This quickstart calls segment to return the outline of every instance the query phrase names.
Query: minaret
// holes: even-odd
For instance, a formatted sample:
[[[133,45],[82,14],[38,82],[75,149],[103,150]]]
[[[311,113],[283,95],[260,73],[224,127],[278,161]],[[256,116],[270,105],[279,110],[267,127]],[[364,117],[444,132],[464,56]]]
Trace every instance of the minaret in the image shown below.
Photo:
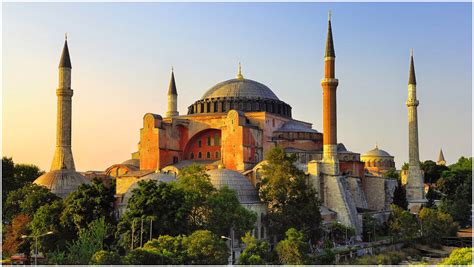
[[[323,162],[326,166],[323,171],[328,174],[336,175],[339,174],[339,166],[337,155],[337,118],[336,95],[336,91],[338,84],[338,79],[335,78],[335,55],[332,32],[331,21],[331,13],[329,13],[328,22],[328,30],[327,34],[325,58],[324,57],[325,65],[325,73],[324,77],[321,81],[321,85],[323,89]]]
[[[174,75],[174,71],[172,67],[171,79],[170,80],[168,94],[168,109],[166,113],[166,117],[174,117],[179,115],[177,108],[177,98],[178,94],[177,93],[175,80]]]
[[[412,49],[411,54],[408,87],[408,98],[406,102],[408,109],[409,131],[409,166],[406,189],[407,195],[407,200],[409,204],[409,209],[419,210],[420,205],[427,202],[424,192],[424,184],[422,172],[420,168],[418,140],[418,130],[417,107],[420,104],[416,97],[416,79],[414,66],[413,51]]]
[[[440,165],[445,166],[446,164],[446,163],[442,149],[440,149],[439,157],[438,158],[437,165]]]
[[[72,106],[72,101],[73,91],[71,88],[71,71],[72,69],[66,35],[66,38],[59,65],[59,84],[56,90],[57,100],[57,120],[56,143],[56,147],[50,171],[37,178],[34,183],[47,188],[53,193],[63,198],[78,188],[81,184],[90,184],[89,180],[79,173],[75,171],[75,166],[72,153],[71,146]]]
[[[74,162],[71,147],[71,129],[72,101],[73,91],[71,88],[71,72],[72,68],[67,41],[67,37],[66,37],[59,65],[59,83],[57,91],[56,89],[57,101],[57,121],[56,144],[56,148],[51,167],[51,170],[60,170],[62,169],[75,170]]]

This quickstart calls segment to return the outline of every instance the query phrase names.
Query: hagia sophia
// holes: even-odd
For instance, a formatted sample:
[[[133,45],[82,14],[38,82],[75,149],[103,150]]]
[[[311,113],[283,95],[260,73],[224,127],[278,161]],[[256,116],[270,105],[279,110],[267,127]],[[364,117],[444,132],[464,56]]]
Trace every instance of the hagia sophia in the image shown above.
[[[336,94],[339,81],[336,77],[335,68],[336,58],[331,23],[329,18],[324,61],[325,70],[321,82],[323,97],[323,130],[312,129],[312,124],[292,117],[292,106],[281,99],[266,85],[248,78],[242,72],[240,64],[235,78],[220,82],[205,92],[201,98],[190,104],[185,114],[181,114],[177,109],[179,87],[172,70],[169,84],[167,113],[163,114],[146,113],[143,117],[143,126],[138,132],[138,151],[131,151],[131,158],[111,166],[102,172],[89,172],[79,173],[75,169],[71,148],[71,107],[72,103],[71,74],[72,66],[66,39],[59,66],[59,86],[56,92],[58,100],[57,146],[50,171],[35,180],[36,184],[45,186],[60,197],[65,197],[81,184],[90,183],[91,178],[116,179],[116,206],[117,216],[121,216],[127,208],[127,202],[138,182],[144,180],[155,180],[161,182],[171,182],[176,180],[181,169],[191,164],[203,165],[210,176],[212,184],[218,188],[226,185],[235,190],[242,205],[256,212],[258,217],[253,234],[258,238],[267,238],[266,229],[262,219],[266,212],[266,205],[259,200],[256,187],[260,180],[260,171],[265,162],[266,155],[273,147],[282,147],[285,152],[298,155],[297,166],[307,174],[308,182],[317,190],[322,202],[321,213],[325,223],[336,221],[353,227],[360,236],[362,232],[362,215],[366,213],[383,218],[387,217],[397,181],[383,175],[389,170],[395,168],[394,156],[377,147],[363,154],[350,151],[349,147],[337,141],[337,101]],[[408,200],[411,205],[424,202],[422,174],[419,167],[418,146],[416,84],[412,54],[410,64],[408,109],[409,113],[409,137],[410,165],[407,188]]]

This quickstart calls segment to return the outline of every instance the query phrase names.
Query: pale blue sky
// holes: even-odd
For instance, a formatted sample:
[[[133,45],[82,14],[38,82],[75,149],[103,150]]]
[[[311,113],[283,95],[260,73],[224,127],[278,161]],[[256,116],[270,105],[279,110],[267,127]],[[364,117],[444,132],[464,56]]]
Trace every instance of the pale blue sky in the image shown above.
[[[471,53],[471,3],[5,3],[3,7],[3,155],[13,156],[14,161],[33,163],[48,171],[55,146],[57,68],[65,32],[69,33],[69,45],[73,69],[73,152],[78,170],[103,170],[110,165],[130,158],[130,153],[136,151],[143,115],[147,112],[164,114],[166,107],[166,95],[171,66],[174,66],[181,114],[210,87],[217,83],[235,77],[238,61],[242,62],[243,76],[268,85],[283,101],[293,106],[293,118],[314,123],[313,128],[322,131],[321,79],[323,75],[323,62],[328,10],[333,11],[333,30],[336,54],[336,76],[339,80],[338,95],[338,141],[344,143],[349,150],[362,153],[373,148],[376,142],[395,157],[398,169],[408,158],[408,136],[406,108],[409,50],[414,47],[416,75],[418,80],[420,160],[436,159],[441,146],[449,164],[462,155],[471,155],[471,87],[472,82]]]

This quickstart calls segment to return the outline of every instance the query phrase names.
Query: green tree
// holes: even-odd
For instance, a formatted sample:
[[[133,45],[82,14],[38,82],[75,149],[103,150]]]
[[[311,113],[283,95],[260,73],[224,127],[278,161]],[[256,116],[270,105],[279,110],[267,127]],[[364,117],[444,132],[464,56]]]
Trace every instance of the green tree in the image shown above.
[[[391,205],[392,212],[389,218],[388,223],[389,229],[392,235],[401,238],[412,239],[418,237],[418,231],[419,227],[418,226],[416,217],[412,214],[407,211],[402,209],[396,205]]]
[[[78,239],[67,245],[67,250],[68,260],[69,264],[88,264],[94,254],[99,251],[104,249],[104,242],[106,238],[110,235],[111,231],[111,225],[107,223],[104,217],[100,217],[102,218],[92,221],[86,228],[79,231],[79,235]]]
[[[229,234],[231,228],[234,230],[237,236],[240,236],[247,231],[252,230],[256,221],[257,215],[253,212],[248,210],[242,206],[239,202],[235,191],[230,189],[226,186],[210,195],[207,201],[207,206],[209,210],[207,229],[220,236]]]
[[[227,264],[229,255],[228,248],[223,240],[218,236],[207,230],[199,230],[194,232],[189,236],[185,238],[183,242],[186,249],[187,259],[186,264],[197,264],[218,265]]]
[[[142,181],[138,182],[138,187],[132,191],[132,195],[129,200],[127,210],[121,218],[117,226],[116,238],[120,246],[127,250],[131,247],[131,243],[132,231],[134,231],[133,247],[137,247],[140,243],[138,231],[140,230],[142,217],[147,223],[152,217],[154,222],[159,222],[153,224],[152,235],[157,236],[166,234],[173,235],[185,234],[189,232],[188,220],[191,208],[186,202],[185,191],[177,187],[176,183],[158,183],[153,180],[149,181]],[[144,227],[143,232],[143,236],[150,236],[149,227]]]
[[[93,255],[90,261],[90,264],[95,265],[112,265],[121,264],[121,259],[118,253],[114,251],[110,251],[100,250],[93,254]]]
[[[384,175],[386,177],[395,179],[400,180],[400,175],[398,171],[394,168],[392,168],[388,170]]]
[[[162,255],[158,253],[155,251],[142,248],[138,248],[128,252],[125,256],[123,260],[124,263],[130,265],[156,265],[161,263],[161,261]]]
[[[473,254],[472,248],[455,248],[451,253],[449,256],[439,263],[437,264],[440,265],[463,265],[472,266],[473,263],[472,258],[472,252]]]
[[[367,242],[371,240],[374,240],[375,235],[381,235],[383,231],[382,230],[383,226],[382,225],[379,221],[368,214],[363,214],[363,231],[362,236],[363,240]]]
[[[419,212],[419,218],[421,222],[422,235],[424,243],[434,246],[439,246],[441,243],[441,238],[449,236],[455,236],[458,228],[458,225],[454,222],[452,217],[448,214],[436,209],[424,208]]]
[[[403,162],[402,169],[402,170],[406,170],[406,172],[409,168],[409,163],[405,162],[404,164]]]
[[[4,203],[7,197],[10,192],[19,189],[32,182],[44,173],[44,171],[41,171],[37,166],[29,164],[14,164],[12,158],[2,157],[2,200]]]
[[[180,171],[177,183],[178,187],[186,192],[186,201],[191,209],[189,216],[190,231],[204,228],[207,222],[208,212],[208,208],[206,207],[206,203],[208,196],[215,192],[215,189],[211,183],[209,176],[203,166],[195,164],[185,167]]]
[[[268,263],[269,251],[270,246],[268,242],[262,240],[258,240],[249,233],[251,232],[247,232],[244,237],[241,238],[245,245],[245,248],[240,255],[239,260],[239,264],[244,265],[263,265]]]
[[[186,263],[187,261],[186,249],[184,245],[183,241],[186,237],[182,235],[175,236],[163,235],[155,239],[150,240],[144,245],[144,249],[152,251],[160,256],[160,264],[175,265],[181,265]]]
[[[441,176],[442,172],[448,170],[448,167],[447,167],[443,165],[437,165],[434,161],[428,160],[426,161],[425,161],[420,164],[420,168],[424,171],[424,179],[425,183],[436,183],[437,181]]]
[[[450,165],[448,171],[444,171],[441,177],[437,182],[437,189],[443,194],[439,208],[443,211],[450,214],[456,222],[457,222],[462,226],[470,225],[471,207],[471,202],[465,200],[471,199],[472,193],[472,158],[467,158],[461,157],[456,164]]]
[[[289,265],[295,265],[310,264],[308,255],[309,251],[309,247],[307,242],[305,241],[303,233],[293,228],[289,228],[286,233],[286,238],[278,243],[276,248],[281,265],[282,264]]]
[[[406,198],[406,192],[405,185],[404,187],[401,183],[401,180],[398,180],[398,184],[394,192],[392,203],[393,204],[405,210],[407,210],[408,206],[408,202]]]
[[[8,223],[12,218],[21,213],[26,214],[31,217],[33,217],[34,213],[43,205],[54,201],[60,199],[59,197],[52,193],[45,187],[30,183],[19,189],[13,191],[9,193],[6,202],[4,202],[3,217],[4,215],[4,222]]]
[[[334,222],[329,225],[329,233],[331,237],[332,238],[330,239],[339,244],[345,243],[347,241],[353,236],[355,236],[355,229],[351,227],[343,225],[343,224],[336,222]]]
[[[104,217],[105,221],[111,224],[115,224],[115,219],[113,207],[113,204],[115,200],[115,187],[106,187],[99,179],[94,179],[91,184],[84,184],[79,186],[77,190],[68,195],[64,202],[65,207],[61,217],[61,221],[64,226],[71,231],[77,232],[87,227],[90,223],[98,218]]]
[[[269,228],[271,234],[276,235],[278,239],[282,239],[287,228],[295,228],[301,231],[314,243],[319,237],[321,232],[321,225],[320,203],[316,191],[308,182],[304,172],[298,169],[295,164],[296,160],[296,155],[287,155],[282,148],[277,147],[268,152],[267,159],[267,164],[263,165],[261,182],[259,186],[259,194],[261,199],[267,203],[268,209],[267,220]]]
[[[34,215],[29,227],[33,235],[40,235],[52,231],[54,234],[42,237],[38,242],[38,250],[45,252],[52,252],[56,250],[60,250],[64,249],[66,242],[71,240],[73,238],[73,234],[67,232],[61,224],[60,219],[62,213],[64,208],[63,201],[59,199],[47,204],[43,205],[38,209]]]

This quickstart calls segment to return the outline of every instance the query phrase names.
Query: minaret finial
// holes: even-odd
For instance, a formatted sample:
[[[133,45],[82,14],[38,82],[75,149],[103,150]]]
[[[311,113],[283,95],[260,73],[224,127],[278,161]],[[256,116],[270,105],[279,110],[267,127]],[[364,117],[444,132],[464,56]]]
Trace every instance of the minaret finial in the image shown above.
[[[412,47],[410,50],[410,56],[413,57],[414,55],[414,51]]]
[[[172,74],[174,71],[174,67],[172,65],[171,71],[172,69]]]
[[[376,149],[378,149],[378,142],[376,140]]]
[[[416,85],[416,78],[414,64],[413,49],[411,49],[410,54],[411,54],[410,59],[409,77],[409,80],[408,84],[411,84]]]
[[[65,32],[65,39],[67,42],[67,32]]]
[[[241,80],[244,79],[244,78],[241,71],[241,63],[239,62],[238,66],[238,70],[237,79]]]
[[[332,12],[330,9],[328,12],[328,21],[331,21]]]

